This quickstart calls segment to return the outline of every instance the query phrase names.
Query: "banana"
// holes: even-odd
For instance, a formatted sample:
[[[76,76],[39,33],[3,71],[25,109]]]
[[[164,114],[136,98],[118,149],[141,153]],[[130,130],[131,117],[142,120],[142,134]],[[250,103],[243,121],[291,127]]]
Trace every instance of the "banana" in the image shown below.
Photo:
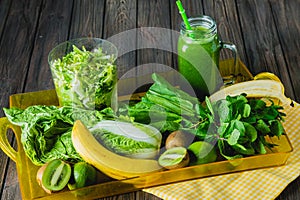
[[[241,94],[242,93],[246,93],[248,98],[249,97],[253,98],[262,97],[269,98],[277,100],[282,104],[289,104],[293,101],[292,100],[284,95],[284,88],[281,82],[280,82],[276,80],[268,80],[258,79],[254,80],[238,83],[222,89],[213,94],[209,97],[210,101],[214,102],[220,99],[224,99],[227,95],[232,95],[232,96]]]
[[[72,132],[72,140],[74,147],[76,150],[86,162],[94,166],[102,172],[110,177],[118,180],[136,177],[163,170],[162,167],[158,164],[157,160],[143,159],[136,159],[123,156],[117,154],[107,149],[97,141],[91,133],[87,128],[81,121],[77,120],[74,124]]]
[[[279,77],[272,73],[268,72],[262,72],[258,74],[254,77],[254,80],[259,80],[263,79],[272,80],[279,82],[281,82],[281,79],[280,81]]]

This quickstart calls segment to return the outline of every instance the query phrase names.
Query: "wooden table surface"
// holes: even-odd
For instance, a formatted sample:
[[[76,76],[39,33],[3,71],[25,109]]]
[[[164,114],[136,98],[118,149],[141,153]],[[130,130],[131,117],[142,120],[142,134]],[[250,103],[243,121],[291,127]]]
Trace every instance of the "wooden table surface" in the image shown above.
[[[8,97],[13,94],[54,88],[50,70],[47,61],[48,52],[57,44],[71,38],[92,36],[106,39],[135,28],[152,27],[158,27],[178,31],[181,19],[174,0],[59,0],[48,1],[44,0],[0,0],[0,117],[5,116],[1,107],[8,107]],[[254,75],[266,71],[276,74],[281,80],[285,86],[285,95],[300,103],[300,11],[300,0],[182,0],[188,16],[194,16],[204,14],[212,16],[217,21],[219,33],[223,40],[232,42],[236,44],[239,52],[240,58]],[[130,68],[149,63],[158,63],[176,68],[176,54],[153,48],[142,49],[138,50],[134,49],[118,58],[119,76],[124,75]],[[1,199],[21,199],[15,163],[0,150],[0,193]],[[279,196],[278,199],[300,199],[300,178],[296,178]],[[140,191],[104,199],[160,199],[152,195]],[[120,42],[142,46],[140,41],[133,37]],[[231,56],[229,52],[222,53],[222,59]],[[14,144],[14,136],[9,136],[10,142]]]

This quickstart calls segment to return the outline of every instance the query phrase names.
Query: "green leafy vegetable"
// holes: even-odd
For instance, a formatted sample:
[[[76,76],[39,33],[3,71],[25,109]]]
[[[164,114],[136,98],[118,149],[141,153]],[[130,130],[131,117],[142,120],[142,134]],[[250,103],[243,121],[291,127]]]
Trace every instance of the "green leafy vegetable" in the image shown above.
[[[272,101],[268,102],[260,99],[248,99],[246,94],[242,94],[235,96],[228,96],[215,102],[210,102],[208,97],[205,98],[206,107],[202,106],[198,100],[179,89],[172,86],[165,80],[157,74],[153,74],[154,83],[146,93],[141,101],[123,110],[123,114],[127,110],[129,115],[136,121],[143,123],[148,123],[157,127],[164,133],[168,133],[176,130],[181,129],[194,134],[197,140],[204,140],[217,145],[220,153],[225,159],[233,159],[258,154],[262,154],[266,153],[266,148],[271,148],[275,146],[274,144],[267,142],[266,137],[280,136],[284,134],[284,129],[281,123],[285,114],[281,111],[283,107],[276,105]]]
[[[172,132],[179,129],[185,129],[192,132],[199,137],[205,137],[208,128],[209,122],[209,117],[207,109],[203,107],[200,103],[197,98],[193,97],[181,90],[175,87],[170,84],[162,77],[154,73],[152,76],[154,83],[149,89],[144,96],[141,101],[131,106],[124,108],[118,109],[122,112],[120,113],[134,118],[134,121],[149,124],[156,127],[162,132]]]
[[[250,142],[254,142],[257,138],[258,133],[257,132],[257,131],[254,126],[246,122],[243,122],[245,129],[245,136],[248,138],[245,140],[250,140]]]
[[[216,140],[218,140],[218,146],[221,154],[227,159],[232,159],[246,155],[262,154],[266,153],[265,147],[270,148],[274,147],[274,144],[268,143],[265,137],[267,136],[271,137],[276,136],[278,137],[285,133],[281,122],[285,114],[280,111],[283,107],[276,105],[271,101],[269,106],[265,101],[259,99],[247,99],[245,94],[241,94],[236,96],[227,96],[226,99],[222,99],[215,102],[212,105],[215,115],[214,123],[218,130],[218,136],[216,136]]]
[[[71,132],[74,121],[78,119],[82,120],[86,126],[92,126],[103,119],[113,119],[115,116],[111,108],[107,108],[101,111],[95,111],[69,107],[63,107],[59,108],[55,106],[45,106],[38,105],[34,106],[30,106],[24,110],[17,108],[4,109],[5,114],[11,123],[21,127],[22,132],[21,135],[21,140],[25,153],[35,165],[41,165],[53,159],[59,159],[71,162],[75,162],[83,160],[75,150],[72,144],[71,136]]]
[[[240,132],[238,129],[234,129],[231,133],[228,138],[228,140],[227,140],[229,145],[236,145],[240,136],[241,133]]]
[[[117,79],[116,67],[113,63],[116,58],[112,55],[106,55],[101,48],[91,51],[87,51],[83,46],[81,50],[75,46],[73,46],[73,51],[69,53],[61,59],[54,60],[50,65],[57,93],[59,97],[61,105],[74,106],[90,109],[96,109],[100,110],[111,105],[111,99]]]
[[[49,106],[31,106],[24,110],[16,108],[3,109],[10,122],[21,127],[22,131],[21,139],[25,152],[35,165],[40,165],[56,158],[70,162],[77,162],[82,160],[73,147],[71,140],[71,130],[75,120],[80,119],[104,145],[118,153],[129,156],[140,157],[155,157],[160,147],[162,139],[175,130],[184,130],[195,135],[195,140],[208,142],[212,144],[216,144],[220,154],[226,159],[233,159],[258,154],[265,154],[268,148],[272,148],[276,145],[267,141],[265,137],[279,137],[285,133],[281,123],[284,119],[283,107],[274,104],[271,100],[267,102],[260,99],[248,99],[245,93],[235,96],[229,96],[215,102],[210,102],[208,98],[205,99],[206,107],[201,104],[198,99],[171,85],[159,75],[153,73],[154,82],[140,102],[120,108],[117,116],[110,106],[100,111],[68,106],[61,107]],[[159,130],[163,135],[152,129],[154,127]]]
[[[119,121],[103,120],[94,126],[90,130],[99,142],[105,145],[109,149],[116,153],[130,157],[132,157],[152,159],[156,157],[159,151],[161,143],[162,137],[161,133],[153,127],[146,125],[138,123],[123,122]]]

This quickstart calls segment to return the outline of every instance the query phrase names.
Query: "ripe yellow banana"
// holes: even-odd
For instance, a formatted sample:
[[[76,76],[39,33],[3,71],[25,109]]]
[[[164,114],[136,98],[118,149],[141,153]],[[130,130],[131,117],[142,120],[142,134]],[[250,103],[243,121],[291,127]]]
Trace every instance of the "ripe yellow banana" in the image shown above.
[[[72,132],[72,140],[74,147],[76,150],[86,162],[91,164],[105,174],[113,178],[118,180],[135,177],[163,170],[156,160],[144,159],[135,159],[119,155],[107,149],[97,141],[91,133],[81,121],[77,120],[74,124]]]
[[[209,98],[212,102],[216,101],[220,99],[223,99],[228,95],[234,96],[242,93],[246,93],[248,98],[249,97],[254,98],[258,97],[262,98],[260,97],[270,98],[274,100],[279,100],[280,105],[281,104],[290,104],[292,101],[284,95],[284,88],[281,82],[280,82],[276,80],[270,80],[256,79],[258,80],[254,80],[238,83],[224,88],[218,91],[209,97]]]

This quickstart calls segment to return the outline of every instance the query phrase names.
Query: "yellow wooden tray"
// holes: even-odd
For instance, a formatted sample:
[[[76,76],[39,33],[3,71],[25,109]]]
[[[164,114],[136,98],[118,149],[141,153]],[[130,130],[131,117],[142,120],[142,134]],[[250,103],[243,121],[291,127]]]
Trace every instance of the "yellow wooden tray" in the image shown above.
[[[151,187],[188,180],[248,170],[284,165],[293,149],[289,140],[286,135],[281,136],[280,139],[272,138],[272,142],[279,145],[271,151],[264,155],[260,155],[243,158],[230,161],[222,161],[172,170],[153,173],[148,175],[119,181],[111,180],[91,186],[71,191],[67,190],[51,194],[45,193],[37,183],[36,178],[36,174],[39,167],[32,164],[25,154],[20,140],[21,132],[20,128],[11,124],[6,117],[0,118],[0,147],[16,164],[22,197],[24,199],[47,199],[51,200],[71,199],[95,199],[134,191]],[[58,101],[55,90],[40,91],[10,95],[10,107],[18,107],[23,109],[32,105],[58,105]],[[239,63],[240,77],[242,81],[252,81],[253,77],[242,63]],[[8,129],[12,129],[16,137],[17,145],[17,151],[10,144],[7,137]],[[226,64],[231,65],[232,60],[221,62],[222,67]]]

